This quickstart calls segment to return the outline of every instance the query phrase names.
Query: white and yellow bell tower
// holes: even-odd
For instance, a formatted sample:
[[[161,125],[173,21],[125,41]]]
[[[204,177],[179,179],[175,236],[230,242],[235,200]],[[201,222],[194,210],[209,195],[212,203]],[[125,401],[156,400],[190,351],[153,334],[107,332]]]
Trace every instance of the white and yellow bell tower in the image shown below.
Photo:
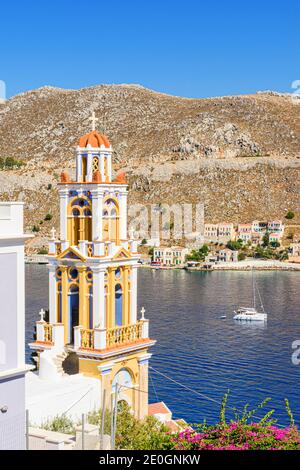
[[[138,418],[143,418],[148,412],[148,361],[150,357],[147,349],[156,342],[149,338],[149,323],[142,312],[142,318],[137,319],[137,271],[139,256],[137,252],[137,242],[127,238],[127,186],[123,173],[112,181],[112,148],[107,137],[95,131],[96,118],[93,112],[92,120],[93,126],[92,132],[80,138],[76,153],[76,181],[71,181],[67,173],[62,173],[59,192],[60,202],[60,239],[56,239],[54,229],[49,244],[49,324],[42,318],[37,324],[37,341],[31,344],[32,349],[42,352],[46,350],[72,352],[78,356],[79,372],[100,379],[101,387],[100,393],[106,390],[107,405],[109,409],[111,393],[118,383],[119,394],[118,399],[127,401]]]

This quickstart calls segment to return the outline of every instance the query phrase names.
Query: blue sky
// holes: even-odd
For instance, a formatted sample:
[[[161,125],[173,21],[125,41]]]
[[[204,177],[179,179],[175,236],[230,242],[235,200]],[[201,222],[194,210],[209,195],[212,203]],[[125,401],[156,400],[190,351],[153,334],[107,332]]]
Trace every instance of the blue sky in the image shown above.
[[[299,61],[299,33],[300,1],[251,1],[217,0],[213,2],[196,0],[109,0],[84,0],[4,1],[0,7],[1,26],[0,31],[0,80],[5,80],[8,96],[45,85],[50,85],[67,88],[79,88],[104,83],[137,83],[159,91],[187,97],[201,97],[249,93],[267,89],[291,92],[291,83],[300,78]]]

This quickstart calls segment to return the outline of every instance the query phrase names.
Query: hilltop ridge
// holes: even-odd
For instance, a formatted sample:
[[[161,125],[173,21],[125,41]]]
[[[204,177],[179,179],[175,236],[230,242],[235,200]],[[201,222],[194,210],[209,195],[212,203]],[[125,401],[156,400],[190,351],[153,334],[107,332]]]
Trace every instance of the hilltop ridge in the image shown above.
[[[0,109],[0,158],[11,157],[26,162],[19,170],[0,171],[1,199],[15,198],[24,199],[26,203],[26,222],[28,227],[42,219],[47,212],[53,211],[53,224],[58,224],[56,183],[62,168],[68,168],[71,173],[75,166],[74,149],[79,137],[90,129],[89,117],[93,109],[99,119],[99,130],[106,133],[114,148],[114,171],[126,171],[130,184],[130,201],[143,203],[204,202],[207,219],[211,221],[225,220],[242,221],[258,217],[282,217],[288,208],[299,209],[300,180],[299,176],[300,156],[300,107],[293,95],[267,91],[251,95],[241,95],[199,99],[178,97],[153,91],[136,84],[97,85],[79,90],[65,89],[47,86],[19,94],[2,103]],[[49,226],[43,222],[41,233],[47,234]]]

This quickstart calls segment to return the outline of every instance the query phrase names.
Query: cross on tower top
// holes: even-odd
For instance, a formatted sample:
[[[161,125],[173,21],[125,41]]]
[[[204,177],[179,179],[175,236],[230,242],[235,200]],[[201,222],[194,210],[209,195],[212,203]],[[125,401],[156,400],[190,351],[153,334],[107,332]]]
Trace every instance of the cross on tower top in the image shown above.
[[[90,122],[91,120],[92,126],[92,131],[95,131],[96,127],[96,122],[100,119],[96,118],[95,113],[93,110],[92,115],[93,116],[89,117]]]

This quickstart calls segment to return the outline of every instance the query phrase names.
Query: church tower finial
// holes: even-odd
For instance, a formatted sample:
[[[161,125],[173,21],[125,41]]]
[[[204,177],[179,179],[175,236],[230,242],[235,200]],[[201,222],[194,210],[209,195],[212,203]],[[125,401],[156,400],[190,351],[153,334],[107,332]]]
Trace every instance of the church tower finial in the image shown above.
[[[93,110],[91,117],[89,117],[90,122],[91,120],[92,127],[92,131],[95,131],[96,129],[96,125],[97,121],[100,121],[98,120],[100,119],[96,118],[95,113]]]

